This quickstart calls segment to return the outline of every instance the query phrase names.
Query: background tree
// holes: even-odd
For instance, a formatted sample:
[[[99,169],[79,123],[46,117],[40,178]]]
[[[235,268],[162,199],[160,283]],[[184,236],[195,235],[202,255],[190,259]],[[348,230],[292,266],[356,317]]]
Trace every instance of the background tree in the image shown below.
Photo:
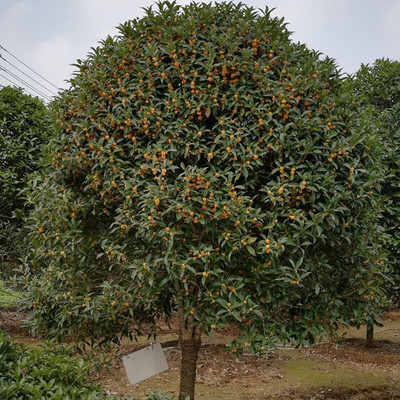
[[[370,110],[381,139],[381,145],[384,150],[382,161],[386,169],[386,173],[381,192],[385,206],[383,216],[383,224],[387,234],[385,246],[388,251],[389,259],[393,269],[390,275],[389,290],[391,299],[395,304],[399,305],[400,263],[400,161],[399,155],[400,143],[400,62],[387,59],[377,59],[373,65],[362,65],[359,71],[350,78],[352,89],[359,95],[361,107]],[[378,315],[374,314],[370,318],[368,325],[366,342],[367,346],[372,346],[373,340],[373,327]]]
[[[4,87],[0,92],[0,275],[5,273],[15,266],[21,256],[21,240],[24,234],[22,215],[25,211],[24,201],[21,191],[27,184],[29,175],[37,169],[43,146],[49,136],[49,126],[46,107],[39,99],[25,94],[19,88]]]
[[[174,3],[159,3],[157,12],[148,8],[145,17],[121,24],[118,37],[105,39],[84,61],[78,61],[76,75],[59,101],[58,134],[51,147],[46,175],[32,190],[30,199],[36,209],[31,218],[33,253],[26,270],[32,329],[58,337],[71,333],[109,339],[141,329],[139,324],[177,313],[179,321],[179,341],[182,352],[180,399],[193,398],[197,356],[203,335],[211,335],[214,329],[237,323],[244,335],[231,345],[233,353],[264,351],[280,340],[298,346],[335,331],[334,323],[346,319],[344,307],[353,304],[352,319],[363,320],[364,303],[359,298],[380,296],[376,283],[381,277],[380,247],[374,244],[377,230],[375,195],[380,171],[376,162],[378,139],[358,113],[357,107],[331,59],[321,60],[319,54],[291,41],[283,20],[272,18],[268,9],[261,13],[243,5],[227,4],[178,6]]]

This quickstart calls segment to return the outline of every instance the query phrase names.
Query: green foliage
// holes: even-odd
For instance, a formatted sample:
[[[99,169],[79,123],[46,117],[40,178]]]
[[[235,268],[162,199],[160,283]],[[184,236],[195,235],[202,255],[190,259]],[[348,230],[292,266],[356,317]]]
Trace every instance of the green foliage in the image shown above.
[[[29,174],[37,170],[42,148],[49,136],[49,124],[46,118],[47,112],[43,103],[38,99],[25,94],[19,89],[4,86],[0,91],[0,273],[5,271],[6,267],[13,267],[21,255],[21,241],[24,236],[22,215],[24,211],[24,199],[20,191],[26,187]]]
[[[33,400],[140,400],[132,397],[126,398],[120,398],[105,396],[99,386],[88,382],[88,377],[91,370],[91,364],[83,359],[79,359],[71,347],[64,346],[56,347],[50,343],[35,349],[29,349],[23,344],[15,343],[6,335],[0,332],[0,398],[6,400],[22,399]],[[149,392],[144,400],[171,400],[165,394]]]
[[[24,345],[13,343],[9,338],[0,332],[0,398],[5,399],[55,399],[86,399],[103,399],[102,393],[98,386],[86,384],[90,369],[90,365],[81,359],[77,360],[71,349],[67,347],[56,347],[49,345],[31,350],[27,349]]]
[[[78,62],[76,75],[59,101],[58,136],[52,143],[45,177],[32,187],[30,200],[36,211],[31,215],[33,253],[25,268],[32,329],[58,337],[70,333],[110,339],[140,329],[141,322],[153,322],[180,309],[186,320],[211,335],[214,329],[236,322],[245,335],[232,349],[237,352],[263,350],[281,340],[297,345],[306,344],[334,329],[333,323],[365,320],[365,307],[380,302],[384,263],[377,241],[380,231],[377,221],[380,208],[375,195],[382,172],[378,160],[380,143],[367,115],[359,112],[355,99],[330,59],[322,60],[319,54],[292,42],[283,21],[240,4],[194,4],[182,8],[173,3],[159,3],[157,11],[148,8],[145,17],[121,24],[118,37],[108,38],[83,61]]]
[[[400,101],[400,93],[399,89],[400,85],[400,74],[399,76],[400,64],[398,61],[394,61],[387,59],[377,59],[373,65],[362,65],[360,69],[352,78],[354,88],[363,99],[364,104],[371,104],[376,108],[378,112],[392,111]]]
[[[384,150],[382,161],[386,169],[385,179],[382,185],[381,194],[384,198],[385,210],[384,215],[384,224],[387,235],[385,247],[389,250],[389,259],[394,268],[392,275],[391,296],[398,304],[399,300],[400,270],[400,188],[399,184],[400,178],[400,159],[399,155],[400,141],[400,62],[387,59],[377,59],[373,65],[362,65],[360,69],[351,79],[352,89],[356,91],[360,97],[361,106],[365,108],[370,107],[376,125],[381,137],[381,143]]]

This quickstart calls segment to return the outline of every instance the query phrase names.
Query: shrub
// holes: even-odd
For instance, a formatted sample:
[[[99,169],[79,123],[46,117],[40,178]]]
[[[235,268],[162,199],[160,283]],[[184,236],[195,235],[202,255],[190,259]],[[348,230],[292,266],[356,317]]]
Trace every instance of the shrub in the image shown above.
[[[83,359],[79,359],[71,347],[63,346],[56,347],[50,343],[34,349],[28,349],[25,345],[12,342],[8,336],[0,332],[0,399],[5,400],[23,399],[28,400],[140,400],[133,397],[123,398],[104,395],[101,387],[88,381],[91,369],[91,364]],[[149,392],[144,400],[171,400],[166,394]]]
[[[61,400],[70,399],[95,400],[103,398],[101,390],[98,386],[87,383],[90,368],[90,364],[81,359],[77,359],[70,347],[55,347],[49,344],[30,350],[22,344],[13,343],[9,337],[4,334],[0,333],[0,399],[33,399],[37,400],[48,399]]]

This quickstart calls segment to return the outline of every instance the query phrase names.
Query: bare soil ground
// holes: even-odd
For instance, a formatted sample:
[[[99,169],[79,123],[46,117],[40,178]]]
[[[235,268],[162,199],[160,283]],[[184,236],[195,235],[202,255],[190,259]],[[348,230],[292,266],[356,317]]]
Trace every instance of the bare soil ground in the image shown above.
[[[245,356],[240,360],[236,359],[226,350],[226,346],[236,334],[235,329],[226,329],[217,333],[214,337],[202,346],[199,358],[196,388],[197,398],[207,400],[227,399],[232,400],[311,400],[315,399],[360,400],[400,400],[400,312],[394,311],[387,314],[383,320],[384,327],[375,329],[375,348],[367,349],[364,345],[365,329],[350,329],[344,332],[345,338],[342,345],[327,343],[304,349],[280,349],[272,352],[265,356]],[[172,348],[164,350],[170,368],[165,372],[133,386],[128,382],[122,362],[121,357],[149,343],[145,339],[137,343],[125,340],[116,352],[109,374],[93,375],[93,379],[97,380],[108,394],[123,396],[144,396],[147,390],[164,391],[173,395],[178,394],[180,353],[178,349]],[[0,312],[0,329],[5,330],[17,340],[32,345],[41,343],[20,326],[23,316],[15,312]],[[177,339],[175,328],[164,325],[159,333],[158,340],[162,342]]]

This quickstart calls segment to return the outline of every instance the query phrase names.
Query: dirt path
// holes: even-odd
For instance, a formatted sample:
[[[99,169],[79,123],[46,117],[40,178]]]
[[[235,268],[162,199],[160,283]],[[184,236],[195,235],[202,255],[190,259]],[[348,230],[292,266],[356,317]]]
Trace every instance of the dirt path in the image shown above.
[[[267,356],[247,356],[240,360],[233,358],[231,354],[226,352],[226,346],[235,334],[234,330],[227,330],[216,335],[211,342],[202,347],[198,365],[196,392],[199,399],[210,400],[220,399],[239,400],[275,399],[279,400],[312,399],[381,400],[400,399],[400,321],[400,313],[390,313],[383,322],[385,326],[376,330],[376,348],[365,349],[363,338],[366,330],[348,330],[343,345],[323,344],[312,348],[299,350],[291,349],[283,349],[272,352]],[[170,370],[131,387],[126,378],[122,363],[117,359],[111,375],[102,377],[101,383],[110,394],[143,396],[148,389],[163,391],[176,395],[178,391],[178,379],[180,355],[178,349],[165,350]],[[159,342],[176,339],[176,332],[166,329],[159,335]],[[140,346],[125,341],[120,350],[121,355],[128,354]]]
[[[384,327],[376,330],[376,348],[366,349],[363,342],[365,331],[349,329],[346,333],[346,339],[343,345],[324,344],[303,350],[283,349],[272,352],[267,356],[246,356],[241,360],[234,359],[231,354],[226,352],[226,346],[235,334],[235,330],[230,329],[217,333],[212,341],[202,347],[199,359],[196,391],[198,399],[211,400],[221,399],[238,400],[303,400],[322,399],[355,400],[367,399],[372,400],[400,400],[400,313],[391,312],[383,319]],[[163,391],[176,395],[178,390],[180,352],[176,349],[165,350],[170,370],[133,386],[129,384],[120,357],[131,352],[147,343],[144,339],[139,344],[125,341],[116,353],[110,374],[103,374],[96,377],[108,394],[123,396],[143,396],[149,388],[154,391]],[[34,344],[39,343],[20,327],[21,316],[16,313],[0,312],[0,328],[9,332],[16,340]],[[176,339],[176,332],[165,325],[159,335],[159,341],[163,342]]]

